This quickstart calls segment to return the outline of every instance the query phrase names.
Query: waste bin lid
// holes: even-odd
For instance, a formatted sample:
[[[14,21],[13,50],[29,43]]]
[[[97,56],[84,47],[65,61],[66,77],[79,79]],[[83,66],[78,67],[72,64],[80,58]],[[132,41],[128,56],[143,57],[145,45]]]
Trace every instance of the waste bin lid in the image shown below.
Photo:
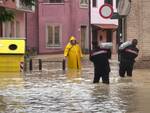
[[[25,40],[23,39],[12,39],[14,40],[8,39],[4,39],[0,40],[0,54],[24,54],[25,52]]]

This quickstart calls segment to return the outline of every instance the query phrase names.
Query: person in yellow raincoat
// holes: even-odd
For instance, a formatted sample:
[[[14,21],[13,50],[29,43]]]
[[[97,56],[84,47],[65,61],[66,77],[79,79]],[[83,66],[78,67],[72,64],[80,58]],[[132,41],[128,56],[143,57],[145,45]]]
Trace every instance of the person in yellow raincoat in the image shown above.
[[[67,64],[68,69],[81,69],[81,57],[83,57],[81,49],[79,45],[78,45],[76,40],[74,36],[71,36],[70,39],[70,41],[65,48],[64,53],[65,58],[69,59],[68,60],[68,66]]]

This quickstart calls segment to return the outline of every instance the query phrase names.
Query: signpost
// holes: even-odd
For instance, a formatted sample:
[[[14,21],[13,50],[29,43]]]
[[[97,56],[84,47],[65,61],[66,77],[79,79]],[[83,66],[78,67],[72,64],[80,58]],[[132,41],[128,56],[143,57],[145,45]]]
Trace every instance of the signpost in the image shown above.
[[[119,47],[120,45],[122,42],[121,43],[122,40],[125,41],[125,36],[121,34],[124,34],[125,32],[124,26],[125,22],[125,17],[127,17],[129,15],[131,7],[131,0],[119,0],[117,11],[118,10],[119,19],[118,17],[119,24],[118,29],[117,33],[118,32],[117,34],[119,39],[118,38]],[[119,53],[118,55],[118,60],[119,58]]]
[[[118,14],[121,16],[127,16],[129,14],[131,7],[131,0],[119,0],[118,7]]]

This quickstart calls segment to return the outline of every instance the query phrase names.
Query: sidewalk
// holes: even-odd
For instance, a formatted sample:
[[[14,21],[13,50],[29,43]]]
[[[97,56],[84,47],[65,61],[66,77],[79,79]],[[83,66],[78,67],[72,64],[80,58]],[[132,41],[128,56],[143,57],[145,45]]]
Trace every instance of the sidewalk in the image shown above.
[[[45,59],[44,60],[48,59],[52,59],[55,60],[53,59],[58,60],[59,59],[60,60],[64,58],[63,54],[54,54],[52,55],[40,55],[32,56],[33,59],[43,59],[41,60]]]
[[[32,59],[39,59],[53,61],[63,61],[64,55],[62,54],[54,54],[52,55],[41,55],[33,56]],[[112,56],[110,60],[109,61],[111,65],[115,66],[119,64],[118,58],[117,54],[112,54]],[[83,57],[82,61],[89,61],[89,54],[84,54]]]
[[[55,54],[51,55],[40,55],[32,56],[33,59],[63,59],[64,57],[64,55],[62,54]],[[117,54],[112,54],[112,56],[111,60],[114,61],[118,61],[118,58]],[[83,59],[89,59],[89,54],[84,54],[83,57]]]

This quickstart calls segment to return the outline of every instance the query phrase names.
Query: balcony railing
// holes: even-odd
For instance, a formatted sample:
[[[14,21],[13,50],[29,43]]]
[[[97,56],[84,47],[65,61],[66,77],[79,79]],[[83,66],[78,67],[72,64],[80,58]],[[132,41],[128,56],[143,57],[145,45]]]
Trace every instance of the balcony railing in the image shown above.
[[[31,12],[34,12],[35,10],[35,6],[27,6],[20,1],[22,0],[16,0],[16,8],[19,10]]]

